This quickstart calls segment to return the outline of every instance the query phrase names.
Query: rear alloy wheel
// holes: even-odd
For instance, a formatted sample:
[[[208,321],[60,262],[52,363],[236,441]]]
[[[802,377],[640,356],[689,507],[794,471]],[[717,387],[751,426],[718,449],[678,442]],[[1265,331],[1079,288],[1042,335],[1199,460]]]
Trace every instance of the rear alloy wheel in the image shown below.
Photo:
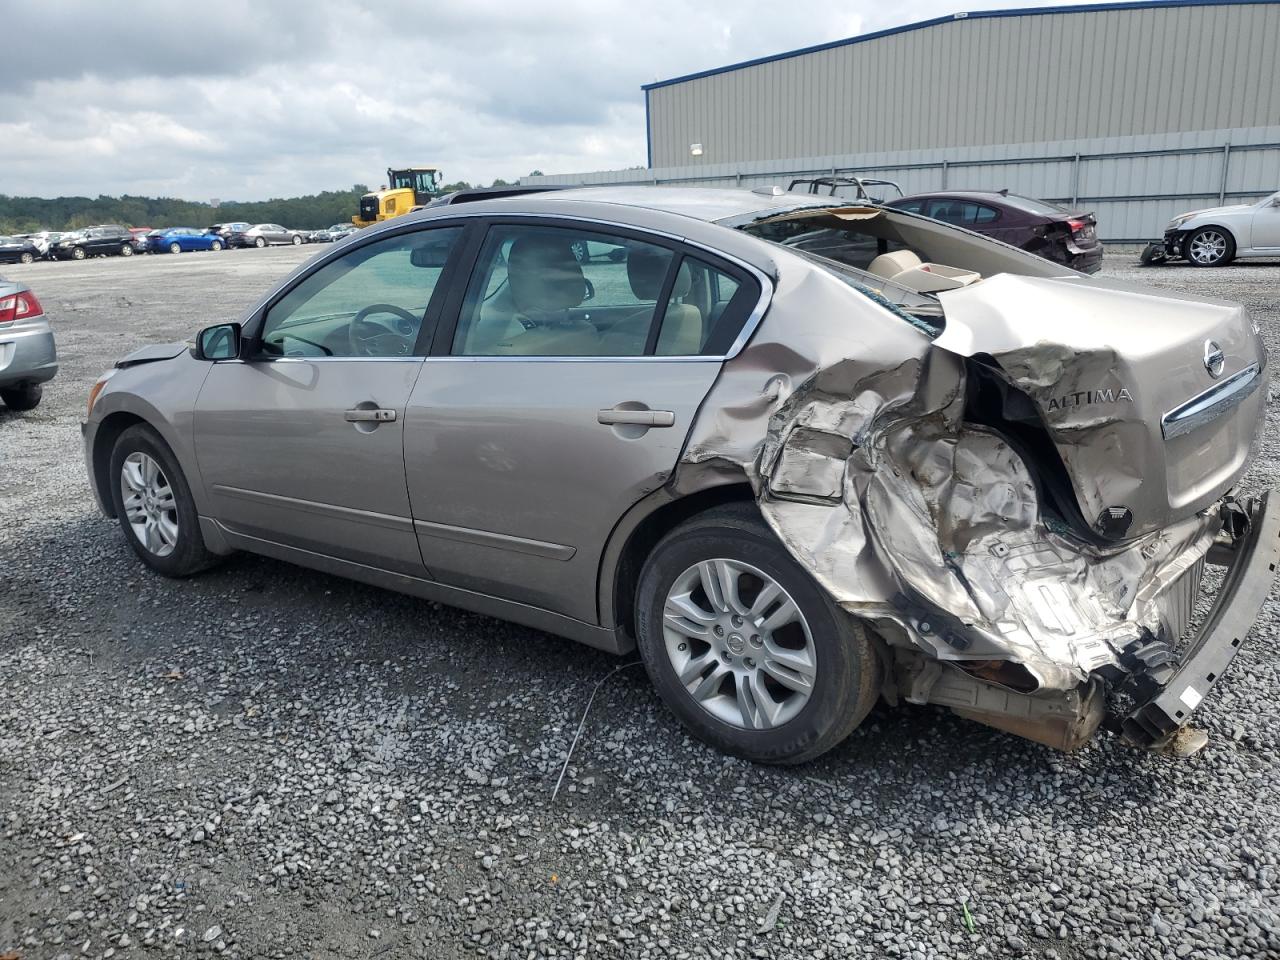
[[[24,252],[20,255],[19,259],[22,264],[29,264],[35,261],[34,255],[29,252]]]
[[[9,409],[19,413],[33,409],[39,404],[42,397],[42,386],[38,384],[27,384],[15,387],[0,389],[0,398]]]
[[[86,259],[87,255],[86,251],[80,247],[74,247],[72,250],[72,258],[76,260],[82,260]]]
[[[303,241],[300,235],[295,234],[292,238],[293,245],[301,245]]]
[[[186,480],[171,451],[158,434],[150,426],[138,425],[124,431],[116,441],[110,461],[110,490],[116,514],[130,547],[153,570],[170,577],[184,577],[205,569],[217,559],[206,550],[200,531],[197,511]]]
[[[637,599],[637,637],[645,666],[661,698],[696,736],[724,751],[758,762],[788,764],[804,762],[829,750],[848,736],[874,704],[879,688],[879,660],[875,646],[860,626],[842,612],[789,554],[763,522],[754,503],[717,507],[676,528],[655,547],[641,574]]]
[[[210,246],[210,250],[216,252],[222,250],[223,246],[221,242],[215,239]]]
[[[131,244],[125,242],[119,251],[121,256],[128,257],[134,255],[134,250]]]
[[[1204,227],[1187,236],[1184,242],[1184,258],[1193,265],[1199,267],[1214,267],[1227,264],[1234,258],[1235,246],[1233,238],[1226,230],[1215,227]]]
[[[258,248],[262,248],[266,246],[266,240],[262,237],[257,237],[254,241],[254,245]]]
[[[181,252],[181,247],[179,243],[175,241],[171,243],[168,248],[171,254],[177,254]]]

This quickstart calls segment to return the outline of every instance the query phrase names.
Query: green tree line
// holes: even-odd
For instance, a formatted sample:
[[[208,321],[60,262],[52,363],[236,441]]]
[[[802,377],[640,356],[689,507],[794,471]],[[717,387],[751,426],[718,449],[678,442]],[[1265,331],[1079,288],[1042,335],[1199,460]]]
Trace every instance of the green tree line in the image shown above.
[[[186,200],[137,196],[59,197],[55,198],[15,197],[0,194],[0,234],[24,233],[46,230],[65,231],[96,224],[109,223],[131,226],[169,227],[174,226],[204,227],[216,222],[274,222],[296,229],[316,229],[348,220],[357,212],[359,199],[369,188],[358,184],[347,190],[329,191],[305,196],[248,202],[224,201],[218,205]]]
[[[155,228],[178,226],[202,228],[216,222],[277,223],[293,229],[318,229],[335,223],[348,222],[358,211],[359,198],[371,188],[357,183],[347,190],[329,191],[304,196],[247,202],[222,201],[218,205],[186,200],[125,195],[118,196],[38,198],[0,195],[0,235],[37,232],[43,230],[64,231],[105,223],[134,227],[147,226]],[[460,181],[442,186],[442,193],[471,188],[472,183]],[[508,185],[507,181],[497,178],[492,186]]]

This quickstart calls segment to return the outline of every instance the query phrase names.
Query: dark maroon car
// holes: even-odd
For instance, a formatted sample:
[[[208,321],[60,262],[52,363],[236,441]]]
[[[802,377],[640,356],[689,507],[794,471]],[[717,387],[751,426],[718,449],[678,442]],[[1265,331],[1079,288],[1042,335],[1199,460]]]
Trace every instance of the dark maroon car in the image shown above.
[[[1096,219],[1092,213],[1073,211],[1053,203],[1003,192],[955,191],[913,195],[889,201],[886,205],[923,215],[997,239],[1085,273],[1096,273],[1101,267],[1103,247],[1096,234]]]

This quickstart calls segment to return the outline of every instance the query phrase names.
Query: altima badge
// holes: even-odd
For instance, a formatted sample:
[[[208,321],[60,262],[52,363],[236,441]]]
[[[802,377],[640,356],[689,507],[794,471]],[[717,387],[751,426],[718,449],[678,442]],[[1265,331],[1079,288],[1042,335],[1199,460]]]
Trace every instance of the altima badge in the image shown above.
[[[1203,361],[1205,368],[1212,378],[1217,378],[1222,374],[1225,363],[1225,355],[1219,344],[1212,340],[1205,341]]]

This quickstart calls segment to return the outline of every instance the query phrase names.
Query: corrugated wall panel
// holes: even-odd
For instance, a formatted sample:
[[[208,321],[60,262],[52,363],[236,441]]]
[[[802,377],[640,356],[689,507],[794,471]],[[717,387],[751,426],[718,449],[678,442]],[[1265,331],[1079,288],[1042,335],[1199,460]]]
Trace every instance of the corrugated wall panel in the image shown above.
[[[856,154],[800,156],[787,159],[674,166],[662,168],[523,178],[522,182],[572,185],[649,183],[712,186],[787,186],[794,177],[854,173],[898,181],[906,194],[941,189],[997,189],[1064,202],[1078,196],[1081,206],[1098,214],[1100,235],[1106,240],[1135,240],[1157,236],[1169,218],[1179,212],[1216,205],[1223,185],[1224,144],[1230,144],[1225,187],[1227,202],[1258,198],[1280,188],[1280,124],[1271,127],[1211,130],[1171,134],[1153,134],[946,149],[918,149]]]
[[[912,149],[1017,143],[1280,124],[1280,84],[1277,80],[1277,45],[1280,41],[1280,4],[1273,2],[966,18],[649,89],[653,163],[656,167]],[[703,157],[689,156],[690,143],[703,143]]]

